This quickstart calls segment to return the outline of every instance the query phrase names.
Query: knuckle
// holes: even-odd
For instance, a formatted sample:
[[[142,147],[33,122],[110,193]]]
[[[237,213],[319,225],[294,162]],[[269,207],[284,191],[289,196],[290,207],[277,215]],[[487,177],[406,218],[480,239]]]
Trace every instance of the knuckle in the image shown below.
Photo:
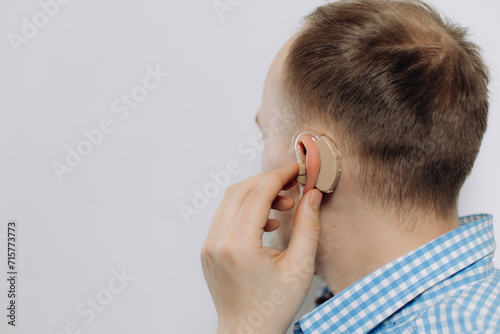
[[[201,253],[200,255],[202,260],[207,259],[207,260],[212,258],[213,256],[213,247],[212,247],[206,242],[205,241],[201,248]]]
[[[233,184],[228,187],[225,192],[224,197],[229,198],[235,195],[237,191],[238,187],[238,184]]]
[[[311,223],[306,225],[306,226],[310,231],[316,235],[319,235],[320,231],[320,225],[316,223],[311,222]]]
[[[252,199],[256,199],[267,198],[272,194],[270,193],[274,191],[272,190],[278,187],[275,186],[275,179],[264,179],[254,188],[251,194],[252,198]]]
[[[305,226],[305,227],[309,233],[308,234],[310,235],[310,239],[316,242],[319,242],[320,232],[319,226],[318,226],[314,224],[309,224]]]
[[[266,187],[261,187],[257,186],[252,192],[252,197],[257,198],[262,198],[266,193]]]
[[[306,218],[301,224],[303,229],[310,233],[314,235],[318,235],[319,237],[320,229],[320,224],[313,218]]]
[[[233,242],[226,240],[225,241],[220,243],[217,253],[223,258],[229,258],[233,256],[235,247]]]
[[[279,179],[281,178],[281,174],[279,170],[274,170],[272,171],[267,175],[271,178],[274,179]]]
[[[226,238],[224,241],[219,244],[217,251],[217,253],[221,260],[225,261],[229,263],[234,263],[238,262],[239,257],[240,253],[239,243],[233,238]]]
[[[223,240],[215,244],[205,242],[202,246],[201,249],[200,255],[202,262],[205,261],[211,263],[232,263],[237,262],[241,252],[238,241],[233,238],[228,237]]]

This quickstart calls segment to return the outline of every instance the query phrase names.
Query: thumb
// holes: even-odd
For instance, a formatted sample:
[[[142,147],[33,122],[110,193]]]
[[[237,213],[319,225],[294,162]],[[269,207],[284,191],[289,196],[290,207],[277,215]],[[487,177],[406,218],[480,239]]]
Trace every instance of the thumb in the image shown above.
[[[322,193],[317,189],[312,189],[305,194],[299,202],[293,223],[292,233],[288,249],[287,250],[287,257],[291,262],[296,263],[315,258],[320,234],[319,208],[322,200]]]

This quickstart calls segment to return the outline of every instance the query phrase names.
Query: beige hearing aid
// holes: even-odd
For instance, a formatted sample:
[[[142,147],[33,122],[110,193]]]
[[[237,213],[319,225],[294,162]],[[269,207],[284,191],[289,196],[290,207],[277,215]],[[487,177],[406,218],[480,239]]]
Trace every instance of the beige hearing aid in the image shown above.
[[[320,170],[315,187],[325,193],[331,193],[337,184],[341,173],[341,155],[338,149],[331,139],[325,136],[321,136],[315,132],[310,130],[298,133],[294,139],[295,152],[299,166],[299,172],[296,178],[297,182],[301,184],[306,184],[307,175],[306,164],[302,156],[300,145],[300,138],[303,136],[309,136],[315,141],[318,147],[320,158]]]

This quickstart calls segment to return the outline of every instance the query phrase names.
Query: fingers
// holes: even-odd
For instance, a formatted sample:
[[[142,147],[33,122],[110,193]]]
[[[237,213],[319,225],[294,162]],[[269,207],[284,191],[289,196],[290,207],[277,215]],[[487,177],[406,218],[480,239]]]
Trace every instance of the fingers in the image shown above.
[[[260,245],[262,241],[261,239],[264,228],[268,220],[269,214],[273,203],[284,186],[292,182],[298,172],[298,164],[296,163],[290,165],[273,171],[266,175],[248,195],[231,228],[238,235],[248,238],[253,238],[253,242]],[[291,204],[286,200],[279,199],[277,205],[282,205],[285,200],[285,209]]]
[[[222,201],[214,216],[209,229],[207,237],[214,237],[225,232],[231,227],[244,204],[262,181],[264,178],[273,178],[272,173],[282,175],[288,169],[288,175],[293,173],[296,168],[295,176],[298,171],[298,166],[296,163],[289,166],[281,168],[273,172],[256,175],[229,187],[225,193]],[[284,211],[293,208],[294,204],[293,200],[284,196],[278,195],[275,193],[273,198],[268,200],[272,208],[280,211]],[[284,188],[292,188],[296,183],[294,177],[285,177],[280,189],[276,192],[280,191]],[[269,214],[270,208],[267,208],[266,221]],[[261,230],[265,225],[265,220],[261,227]]]
[[[253,190],[258,183],[265,177],[267,173],[256,175],[236,184],[232,185],[227,189],[221,202],[213,218],[206,238],[212,237],[218,234],[223,233],[231,226],[236,216],[244,202],[249,192]]]
[[[270,218],[267,222],[264,228],[264,231],[267,232],[271,232],[275,230],[279,227],[280,224],[278,220]]]
[[[305,194],[299,202],[293,223],[292,233],[288,249],[287,250],[286,258],[293,263],[303,263],[306,261],[313,260],[315,257],[319,239],[320,231],[319,209],[322,198],[322,193],[317,189],[312,189]]]
[[[292,209],[295,203],[294,200],[288,197],[280,195],[278,195],[273,202],[271,206],[272,209],[280,211],[286,211]]]
[[[297,182],[295,178],[293,178],[293,180],[285,185],[283,188],[283,190],[288,190],[290,189],[297,184]]]

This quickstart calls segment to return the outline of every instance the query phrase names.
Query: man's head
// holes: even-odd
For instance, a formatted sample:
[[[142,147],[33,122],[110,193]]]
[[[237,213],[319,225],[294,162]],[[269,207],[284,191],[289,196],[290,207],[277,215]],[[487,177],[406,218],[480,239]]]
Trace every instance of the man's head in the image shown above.
[[[368,1],[342,1],[320,7],[307,17],[304,27],[286,43],[275,59],[266,80],[262,107],[258,116],[262,127],[273,130],[270,142],[266,142],[263,166],[266,171],[294,161],[291,139],[297,131],[309,129],[330,136],[348,160],[352,185],[371,203],[379,207],[404,211],[426,211],[438,217],[444,217],[455,213],[459,191],[471,169],[478,152],[486,126],[488,107],[488,74],[475,44],[468,41],[464,29],[442,20],[434,10],[422,2],[372,0]]]

